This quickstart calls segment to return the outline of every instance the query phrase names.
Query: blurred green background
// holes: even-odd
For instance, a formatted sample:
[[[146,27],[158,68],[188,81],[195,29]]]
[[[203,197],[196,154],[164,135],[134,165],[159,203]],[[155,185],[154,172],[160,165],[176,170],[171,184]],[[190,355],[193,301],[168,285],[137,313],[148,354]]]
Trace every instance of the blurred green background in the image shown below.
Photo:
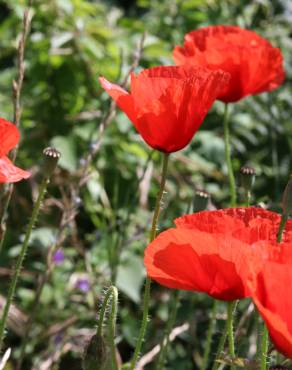
[[[21,311],[9,328],[6,344],[12,347],[12,359],[7,368],[12,369],[20,351],[21,327],[31,309],[39,277],[44,274],[47,250],[57,242],[64,254],[64,261],[55,266],[51,277],[44,288],[32,327],[23,369],[45,369],[46,360],[54,358],[50,368],[67,369],[70,365],[72,370],[81,368],[80,360],[86,343],[96,324],[97,309],[104,287],[113,282],[120,290],[117,343],[123,360],[129,360],[137,336],[141,314],[141,292],[144,276],[142,255],[148,239],[148,229],[158,184],[160,157],[143,142],[124,114],[119,110],[102,134],[101,146],[91,162],[90,175],[85,185],[78,190],[78,184],[84,159],[99,138],[100,126],[110,107],[110,99],[97,82],[100,74],[114,82],[122,82],[137,54],[137,47],[145,31],[146,35],[142,56],[135,71],[157,65],[172,65],[172,47],[182,43],[185,33],[202,26],[218,24],[234,24],[254,30],[282,49],[285,61],[286,79],[283,85],[274,92],[247,98],[232,106],[231,126],[234,170],[237,176],[241,165],[250,164],[258,172],[252,201],[279,211],[282,191],[290,173],[292,141],[292,27],[292,8],[290,0],[238,0],[143,0],[137,1],[35,0],[32,7],[33,17],[25,52],[25,76],[21,99],[22,107],[21,130],[22,136],[17,164],[32,171],[33,175],[28,181],[16,185],[9,213],[7,238],[0,259],[0,295],[6,295],[9,279],[9,272],[19,251],[19,247],[41,176],[41,152],[46,146],[53,145],[62,152],[60,166],[51,184],[33,236],[14,304]],[[196,188],[202,188],[211,193],[213,206],[220,208],[228,204],[228,185],[224,153],[222,118],[224,105],[217,101],[190,145],[182,151],[172,154],[160,230],[172,225],[172,220],[188,210]],[[200,368],[211,301],[206,296],[183,293],[176,326],[189,321],[192,328],[176,339],[169,350],[165,369],[187,370]],[[0,116],[13,120],[12,83],[17,74],[17,45],[22,27],[23,12],[27,5],[24,1],[1,0],[0,5]],[[161,340],[168,317],[168,304],[172,292],[154,285],[151,320],[143,354]],[[252,334],[239,346],[239,354],[245,355],[251,348]],[[222,314],[214,340],[214,348],[225,320]],[[89,288],[83,289],[77,281],[88,281]],[[62,222],[62,239],[59,231]]]

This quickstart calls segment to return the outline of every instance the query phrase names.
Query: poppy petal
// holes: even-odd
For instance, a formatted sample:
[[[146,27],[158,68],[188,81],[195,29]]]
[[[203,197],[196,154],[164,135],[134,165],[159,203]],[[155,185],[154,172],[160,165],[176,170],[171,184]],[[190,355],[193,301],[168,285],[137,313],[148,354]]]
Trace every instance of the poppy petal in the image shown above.
[[[253,31],[234,26],[219,25],[206,27],[193,31],[185,35],[183,47],[179,46],[174,47],[173,56],[176,64],[181,65],[199,65],[214,70],[220,69],[231,74],[230,81],[226,89],[219,95],[219,99],[225,102],[235,102],[248,95],[254,95],[263,92],[272,90],[278,87],[284,81],[285,75],[283,64],[283,58],[280,49],[274,47],[266,40]]]
[[[20,136],[18,128],[12,123],[2,118],[0,118],[0,144],[1,142],[0,149],[0,157],[1,157],[6,154],[18,144]]]
[[[246,253],[244,253],[247,247],[243,243],[227,238],[219,240],[211,235],[203,232],[184,229],[171,229],[162,233],[146,248],[144,261],[147,271],[148,276],[165,286],[172,288],[204,292],[215,298],[225,300],[230,300],[239,299],[248,296],[248,292],[243,284],[243,274],[245,277],[246,263]]]
[[[13,182],[17,182],[23,179],[29,178],[31,174],[27,171],[25,171],[15,166],[6,156],[0,158],[0,183]]]
[[[102,86],[107,92],[114,100],[121,110],[123,110],[127,115],[130,120],[134,123],[136,119],[134,104],[132,96],[125,90],[119,86],[111,83],[103,77],[100,77],[99,80]]]
[[[272,340],[277,349],[286,356],[292,358],[292,315],[291,317],[292,304],[290,286],[288,282],[292,282],[291,260],[289,264],[285,263],[266,262],[262,267],[262,270],[256,275],[249,279],[248,285],[253,299],[268,328]]]
[[[124,110],[135,126],[137,130],[148,144],[155,149],[168,153],[177,151],[183,148],[188,144],[203,121],[208,111],[216,98],[221,91],[228,83],[229,75],[221,71],[213,72],[201,67],[165,66],[167,67],[155,67],[142,71],[136,76],[131,74],[131,94],[129,94],[118,86],[110,83],[103,78],[100,78],[100,82],[105,89],[114,99],[122,110]]]

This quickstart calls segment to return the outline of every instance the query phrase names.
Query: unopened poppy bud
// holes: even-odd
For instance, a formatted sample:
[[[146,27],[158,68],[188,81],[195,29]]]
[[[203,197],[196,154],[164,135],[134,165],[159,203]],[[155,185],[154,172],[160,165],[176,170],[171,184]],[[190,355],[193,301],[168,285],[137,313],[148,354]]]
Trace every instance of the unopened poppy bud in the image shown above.
[[[202,211],[207,209],[208,203],[210,198],[210,194],[207,192],[203,190],[197,189],[195,193],[194,199],[193,202],[193,211],[196,212]]]
[[[282,200],[282,204],[283,214],[287,216],[291,215],[292,213],[292,175],[291,175],[284,191]]]
[[[240,170],[240,176],[241,184],[244,189],[246,192],[250,192],[253,186],[255,180],[256,172],[254,168],[249,166],[242,166]]]
[[[51,147],[48,147],[43,150],[44,158],[44,168],[43,166],[45,176],[48,177],[50,177],[54,171],[61,156],[61,153],[57,150],[56,149]]]
[[[88,345],[85,350],[83,361],[83,370],[108,370],[111,366],[111,360],[110,356],[109,349],[103,337],[99,335],[94,335],[91,339]]]

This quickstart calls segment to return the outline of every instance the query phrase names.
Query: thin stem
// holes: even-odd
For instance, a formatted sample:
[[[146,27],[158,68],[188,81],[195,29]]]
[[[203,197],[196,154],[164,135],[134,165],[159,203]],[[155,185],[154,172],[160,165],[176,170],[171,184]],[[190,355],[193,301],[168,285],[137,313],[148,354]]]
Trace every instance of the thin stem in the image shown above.
[[[26,231],[25,238],[22,245],[21,250],[16,263],[15,269],[9,289],[7,298],[3,312],[2,317],[0,324],[0,352],[2,347],[5,334],[6,323],[9,311],[10,306],[12,302],[16,287],[17,283],[25,256],[27,251],[30,238],[32,230],[37,218],[40,208],[43,199],[45,194],[46,189],[49,183],[49,178],[45,177],[40,186],[38,197],[34,206],[29,224]]]
[[[234,302],[228,302],[227,313],[227,322],[228,340],[229,350],[229,354],[232,361],[235,357],[234,339],[233,326],[233,315],[236,303],[236,301],[232,301]],[[230,368],[231,370],[235,370],[235,366],[232,365]]]
[[[159,356],[158,357],[157,364],[155,369],[158,370],[163,370],[164,366],[164,361],[167,354],[167,352],[169,341],[169,336],[172,329],[174,325],[176,319],[178,307],[179,305],[179,290],[174,292],[172,308],[170,312],[168,321],[164,337],[161,343]]]
[[[263,330],[262,340],[261,347],[261,370],[266,370],[267,368],[267,357],[268,349],[269,337],[268,330],[265,324],[264,323]]]
[[[130,366],[129,370],[134,370],[142,345],[142,344],[146,331],[148,319],[149,305],[150,301],[151,279],[147,276],[144,290],[143,305],[143,310],[142,321],[138,338],[136,346]],[[164,153],[162,169],[160,186],[159,191],[157,196],[155,208],[152,221],[152,225],[150,235],[150,242],[154,241],[157,231],[157,225],[159,217],[161,205],[161,201],[163,196],[165,186],[169,155],[170,154]]]
[[[109,341],[111,350],[112,366],[113,370],[118,370],[118,366],[117,362],[115,344],[115,332],[117,312],[118,298],[118,291],[115,286],[111,286],[107,291],[100,312],[97,330],[97,336],[99,337],[103,336],[103,327],[104,319],[107,307],[111,298],[111,310],[109,318],[110,325],[109,326]]]
[[[216,314],[217,310],[218,302],[217,300],[214,300],[213,307],[212,306],[211,316],[209,322],[205,347],[203,358],[203,361],[200,370],[206,370],[208,365],[210,352],[211,349],[212,339],[216,323]]]
[[[225,154],[225,158],[227,165],[229,182],[230,190],[230,204],[233,208],[236,204],[236,194],[235,179],[232,165],[231,156],[230,142],[229,121],[228,108],[228,104],[225,104],[224,115],[223,123],[224,127],[224,134]]]
[[[109,336],[111,351],[112,362],[112,366],[114,370],[118,370],[117,358],[116,353],[115,340],[116,320],[117,315],[118,297],[118,291],[116,287],[111,287],[112,293],[112,302],[111,311],[109,319],[110,323],[109,330]]]
[[[252,191],[248,190],[246,192],[246,207],[249,207],[251,202],[251,192]]]
[[[215,360],[217,360],[219,359],[222,352],[224,348],[225,342],[226,342],[228,327],[227,322],[226,320],[224,330],[222,335],[221,336],[217,350],[215,359],[214,363],[212,367],[212,370],[217,370],[220,365],[220,363]]]
[[[287,220],[288,220],[288,216],[287,215],[283,213],[281,219],[278,231],[277,238],[277,242],[280,243],[281,243],[283,234]]]

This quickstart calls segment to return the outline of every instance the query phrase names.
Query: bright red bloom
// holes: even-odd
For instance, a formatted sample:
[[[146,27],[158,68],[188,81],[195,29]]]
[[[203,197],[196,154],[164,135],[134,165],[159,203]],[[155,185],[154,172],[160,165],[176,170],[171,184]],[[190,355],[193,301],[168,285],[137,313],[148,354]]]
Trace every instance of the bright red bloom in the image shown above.
[[[292,358],[292,304],[291,293],[292,271],[292,242],[285,241],[277,246],[276,244],[266,245],[266,254],[260,270],[252,274],[248,282],[248,287],[251,294],[252,298],[256,305],[268,328],[272,340],[276,348],[286,356]],[[292,230],[290,221],[286,233],[290,234],[290,241],[291,239]]]
[[[233,208],[216,211],[204,211],[182,217],[175,220],[176,227],[163,232],[146,248],[144,262],[149,276],[162,285],[172,288],[204,292],[215,298],[228,301],[243,298],[250,295],[246,281],[252,271],[257,271],[262,264],[262,260],[267,252],[265,243],[271,244],[275,242],[280,218],[278,214],[255,207]],[[286,240],[291,240],[292,232],[285,234]],[[292,222],[288,226],[292,231]]]
[[[102,77],[99,80],[103,87],[116,102],[119,107],[125,112],[145,141],[153,148],[168,153],[174,152],[183,148],[188,144],[203,121],[205,116],[212,105],[214,101],[228,82],[229,76],[221,71],[212,71],[199,67],[182,67],[170,66],[168,67],[156,67],[144,70],[137,75],[131,74],[131,93],[129,93],[117,85],[111,83]]]
[[[292,358],[292,317],[291,313],[292,307],[291,291],[292,273],[292,264],[283,264],[268,262],[262,267],[261,272],[256,276],[249,286],[254,301],[268,328],[272,340],[276,348],[286,356]],[[292,243],[289,247],[292,248]]]
[[[226,103],[231,102],[235,102],[246,96],[270,91],[282,84],[285,76],[283,66],[283,58],[280,49],[274,47],[266,40],[253,31],[248,30],[235,26],[227,26],[222,25],[205,27],[191,32],[185,35],[183,47],[177,45],[172,54],[177,65],[198,65],[215,70],[219,69],[230,73],[231,77],[230,81],[226,89],[220,94],[219,99]]]
[[[2,118],[0,118],[0,183],[12,182],[16,182],[29,177],[30,173],[21,169],[17,167],[10,161],[6,155],[12,149],[16,146],[19,140],[20,135],[18,130],[16,126],[10,122],[9,122]]]

